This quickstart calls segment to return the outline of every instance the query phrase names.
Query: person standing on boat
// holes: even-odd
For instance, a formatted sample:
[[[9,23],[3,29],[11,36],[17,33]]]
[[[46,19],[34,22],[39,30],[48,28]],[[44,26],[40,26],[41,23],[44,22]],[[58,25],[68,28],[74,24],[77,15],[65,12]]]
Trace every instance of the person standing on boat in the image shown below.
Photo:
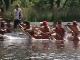
[[[19,24],[22,18],[22,11],[19,5],[18,4],[15,6],[14,13],[14,29],[16,29],[18,24]]]

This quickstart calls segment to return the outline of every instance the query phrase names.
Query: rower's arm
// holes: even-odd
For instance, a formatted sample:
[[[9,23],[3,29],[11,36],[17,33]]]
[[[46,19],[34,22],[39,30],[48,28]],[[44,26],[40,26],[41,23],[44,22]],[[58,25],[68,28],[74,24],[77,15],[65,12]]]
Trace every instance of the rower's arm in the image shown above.
[[[74,32],[67,26],[66,26],[69,31],[72,32]]]
[[[80,27],[78,25],[77,27],[79,32],[80,32]]]
[[[25,29],[25,31],[30,32],[32,31],[32,27],[28,28],[30,29]]]

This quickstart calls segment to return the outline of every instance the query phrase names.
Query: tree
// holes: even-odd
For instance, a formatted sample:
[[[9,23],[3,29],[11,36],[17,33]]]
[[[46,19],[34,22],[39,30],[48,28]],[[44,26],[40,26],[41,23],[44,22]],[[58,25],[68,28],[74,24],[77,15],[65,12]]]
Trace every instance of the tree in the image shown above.
[[[50,5],[50,9],[53,9],[54,5],[53,7],[54,3],[54,0],[49,0]]]
[[[7,11],[9,8],[9,0],[4,0],[6,8]]]
[[[11,0],[12,5],[13,3],[13,2],[16,0]]]
[[[66,3],[64,3],[62,8],[64,8],[65,7],[67,2],[69,1],[67,0],[64,2]]]
[[[57,0],[56,3],[58,8],[59,7],[60,7],[61,0]]]

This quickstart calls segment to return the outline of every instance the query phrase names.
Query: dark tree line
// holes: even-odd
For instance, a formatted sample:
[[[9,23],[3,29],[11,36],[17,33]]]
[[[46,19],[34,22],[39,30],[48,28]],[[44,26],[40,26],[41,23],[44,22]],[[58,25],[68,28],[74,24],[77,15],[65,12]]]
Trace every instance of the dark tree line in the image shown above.
[[[36,3],[38,5],[43,3],[43,4],[46,4],[47,1],[50,4],[50,9],[53,9],[54,8],[54,4],[56,4],[58,9],[59,8],[62,0],[56,0],[56,3],[55,0],[40,0],[39,2]],[[80,2],[80,0],[74,0],[74,1],[73,0],[65,0],[64,4],[63,4],[63,9],[66,6],[67,2],[71,2],[70,5],[74,5],[75,4],[75,1],[77,1]],[[12,4],[15,0],[3,0],[6,6],[6,10],[8,10],[10,2],[11,1]],[[29,2],[33,2],[34,0],[29,0]],[[20,1],[23,1],[23,0],[20,0]],[[1,2],[2,0],[0,0]],[[45,2],[45,3],[42,2]],[[26,3],[25,3],[26,4]],[[38,4],[37,3],[38,3]]]
[[[9,7],[9,0],[4,0],[5,5],[6,9],[7,11]]]
[[[46,4],[47,1],[50,5],[50,9],[53,9],[55,3],[57,5],[57,8],[61,6],[60,5],[62,1],[63,0],[38,0],[39,2],[37,3],[42,4],[44,1],[45,3],[43,4]],[[67,3],[68,2],[71,6],[74,5],[76,1],[78,1],[80,4],[80,0],[66,0],[65,1],[63,5],[63,9],[66,5]],[[14,1],[17,1],[15,0],[0,0],[0,2],[3,1],[4,1],[4,2],[6,6],[6,11],[9,7],[10,1],[11,1],[12,4]],[[29,2],[33,2],[35,0],[29,0]],[[24,0],[19,0],[22,1]],[[55,2],[55,1],[56,1],[57,2]],[[25,4],[26,4],[26,3],[25,2]]]
[[[10,1],[11,1],[12,4],[15,0],[4,0],[0,0],[0,3],[3,3],[4,1],[5,5],[7,11],[9,8]]]

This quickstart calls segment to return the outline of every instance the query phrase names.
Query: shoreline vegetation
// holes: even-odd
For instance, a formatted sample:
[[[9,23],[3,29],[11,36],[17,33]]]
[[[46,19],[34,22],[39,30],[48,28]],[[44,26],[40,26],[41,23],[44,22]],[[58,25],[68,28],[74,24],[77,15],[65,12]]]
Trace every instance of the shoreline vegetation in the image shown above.
[[[71,0],[48,0],[50,1],[46,0],[24,0],[26,1],[22,0],[18,0],[12,1],[14,0],[9,0],[9,7],[6,11],[6,7],[5,6],[7,5],[4,4],[4,9],[3,18],[6,18],[10,20],[13,20],[13,11],[16,4],[19,4],[22,9],[23,13],[23,19],[21,20],[26,20],[32,22],[39,22],[45,20],[51,22],[55,21],[56,20],[62,20],[64,22],[70,22],[74,20],[77,20],[79,23],[80,15],[80,1],[78,0],[73,0],[75,1]]]

